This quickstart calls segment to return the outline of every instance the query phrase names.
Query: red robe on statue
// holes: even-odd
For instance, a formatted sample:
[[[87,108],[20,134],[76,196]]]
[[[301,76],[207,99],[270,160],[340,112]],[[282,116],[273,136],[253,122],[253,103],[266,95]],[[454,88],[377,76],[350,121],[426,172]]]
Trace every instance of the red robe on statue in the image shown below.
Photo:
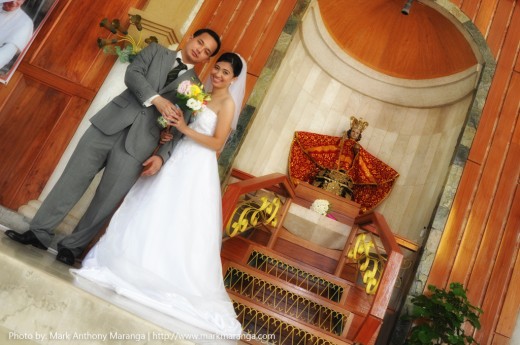
[[[323,168],[334,169],[344,169],[353,181],[353,196],[351,200],[361,205],[361,214],[371,210],[386,198],[399,174],[392,168],[368,152],[355,141],[351,139],[345,139],[341,150],[341,137],[331,136],[306,132],[295,132],[289,155],[289,174],[291,182],[296,186],[301,180],[312,184],[316,176]]]

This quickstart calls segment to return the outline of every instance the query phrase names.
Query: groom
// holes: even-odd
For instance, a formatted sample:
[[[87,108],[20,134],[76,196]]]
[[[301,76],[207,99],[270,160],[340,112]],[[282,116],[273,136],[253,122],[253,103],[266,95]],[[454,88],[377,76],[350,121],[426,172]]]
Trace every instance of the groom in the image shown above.
[[[206,62],[220,50],[220,37],[211,29],[200,29],[192,35],[181,51],[176,52],[154,43],[143,49],[128,67],[125,74],[126,89],[90,119],[91,125],[80,140],[62,175],[43,203],[30,224],[30,230],[21,234],[9,229],[4,233],[14,241],[46,250],[51,243],[54,236],[54,230],[83,195],[94,177],[101,169],[105,169],[93,199],[85,213],[72,233],[59,242],[57,260],[69,265],[73,265],[77,256],[81,254],[92,239],[100,230],[143,171],[143,165],[148,167],[141,175],[147,176],[155,174],[169,157],[174,145],[181,134],[175,130],[173,140],[163,145],[156,155],[151,156],[160,138],[161,128],[156,121],[159,116],[183,115],[175,105],[177,101],[176,87],[183,81],[193,79],[198,82],[198,78],[193,69],[195,64]],[[188,111],[184,116],[191,116]]]

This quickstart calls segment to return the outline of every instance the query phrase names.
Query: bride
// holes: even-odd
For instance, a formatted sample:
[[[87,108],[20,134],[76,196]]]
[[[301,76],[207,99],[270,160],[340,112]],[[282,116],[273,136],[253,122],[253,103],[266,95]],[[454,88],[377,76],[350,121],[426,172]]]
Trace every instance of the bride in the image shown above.
[[[210,72],[212,90],[211,98],[206,107],[195,115],[189,127],[180,115],[167,118],[184,135],[161,170],[157,175],[139,179],[114,215],[105,234],[86,256],[81,269],[71,270],[72,273],[113,289],[118,293],[188,323],[211,332],[239,338],[242,328],[236,317],[233,306],[224,286],[220,256],[222,229],[221,195],[216,152],[222,148],[231,130],[235,128],[245,90],[246,64],[236,53],[223,53]]]

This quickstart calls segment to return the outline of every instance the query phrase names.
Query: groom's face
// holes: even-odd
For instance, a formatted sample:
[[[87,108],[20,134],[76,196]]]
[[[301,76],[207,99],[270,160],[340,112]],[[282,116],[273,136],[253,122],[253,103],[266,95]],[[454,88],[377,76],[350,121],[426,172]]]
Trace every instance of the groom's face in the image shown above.
[[[213,37],[207,33],[203,33],[195,37],[191,37],[187,42],[182,50],[183,58],[183,62],[191,64],[195,64],[203,62],[208,61],[213,53],[217,47],[217,43]]]

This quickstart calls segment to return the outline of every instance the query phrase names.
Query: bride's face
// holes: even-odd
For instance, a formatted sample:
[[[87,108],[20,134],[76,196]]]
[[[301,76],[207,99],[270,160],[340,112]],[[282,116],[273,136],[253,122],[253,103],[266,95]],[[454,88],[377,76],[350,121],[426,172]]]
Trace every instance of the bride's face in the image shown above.
[[[212,83],[214,88],[223,88],[228,87],[235,78],[233,72],[232,65],[228,62],[222,61],[216,63],[212,69],[211,74],[210,73]]]

